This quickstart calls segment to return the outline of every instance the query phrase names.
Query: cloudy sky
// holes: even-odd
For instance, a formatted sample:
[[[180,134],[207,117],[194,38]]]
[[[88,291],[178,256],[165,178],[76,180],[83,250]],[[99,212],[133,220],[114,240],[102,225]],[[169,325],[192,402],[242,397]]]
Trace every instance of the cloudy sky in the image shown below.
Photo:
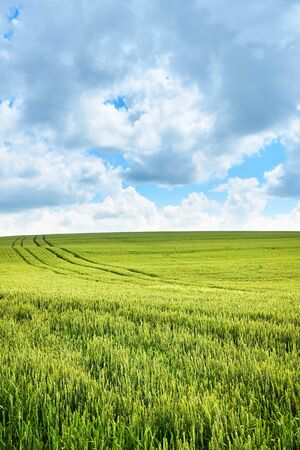
[[[300,229],[300,0],[253,0],[249,2],[230,0],[32,0],[17,2],[1,0],[0,7],[0,235],[66,232],[137,230]]]

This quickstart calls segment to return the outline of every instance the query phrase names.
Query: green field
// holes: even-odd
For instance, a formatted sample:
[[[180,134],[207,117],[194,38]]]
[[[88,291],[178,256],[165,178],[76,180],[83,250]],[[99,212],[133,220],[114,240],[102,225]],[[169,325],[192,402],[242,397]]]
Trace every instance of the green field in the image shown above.
[[[0,238],[0,449],[38,450],[43,449],[240,449],[300,449],[300,360],[299,356],[300,288],[300,233],[233,233],[130,233],[35,236]]]

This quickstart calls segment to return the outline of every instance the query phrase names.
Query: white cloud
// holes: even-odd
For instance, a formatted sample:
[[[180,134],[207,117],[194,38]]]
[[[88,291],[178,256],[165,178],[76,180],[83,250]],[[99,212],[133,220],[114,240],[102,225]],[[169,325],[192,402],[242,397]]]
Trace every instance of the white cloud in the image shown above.
[[[162,223],[165,229],[178,230],[182,229],[187,230],[203,230],[218,229],[219,226],[222,220],[218,210],[220,205],[215,201],[211,201],[202,193],[197,193],[193,192],[177,206],[166,206],[161,210]]]
[[[282,134],[281,142],[284,144],[287,158],[286,162],[281,163],[269,171],[266,171],[264,175],[267,182],[266,187],[270,195],[281,197],[300,198],[300,160],[299,156],[300,144],[300,119],[293,119]]]
[[[227,192],[227,198],[221,207],[222,227],[226,229],[229,228],[241,228],[248,227],[256,221],[265,208],[267,203],[267,198],[264,189],[259,184],[258,180],[255,178],[242,179],[238,178],[233,178],[226,183],[219,186],[214,190],[217,192]]]
[[[159,209],[155,204],[136,192],[131,186],[106,197],[102,202],[85,204],[80,204],[61,207],[33,209],[25,213],[21,212],[1,215],[0,235],[83,232],[138,231],[177,230],[245,230],[300,230],[300,201],[297,207],[288,213],[266,217],[263,212],[268,201],[264,188],[260,186],[256,179],[232,179],[225,185],[221,185],[219,191],[226,191],[227,197],[225,202],[210,200],[202,193],[193,192],[177,206],[169,206]]]
[[[63,154],[50,146],[33,135],[24,134],[14,126],[18,119],[18,107],[10,108],[7,101],[0,104],[0,130],[1,134],[0,147],[0,211],[11,211],[64,204],[84,203],[92,201],[95,196],[102,198],[111,193],[115,193],[121,189],[120,169],[107,166],[98,158],[77,152]]]
[[[133,227],[149,229],[206,229],[266,226],[277,226],[276,219],[263,217],[268,195],[300,197],[299,120],[300,88],[299,20],[300,10],[298,2],[278,0],[254,0],[245,4],[235,0],[229,3],[224,0],[175,2],[135,0],[64,1],[45,1],[31,0],[22,6],[19,19],[10,22],[7,18],[11,4],[3,0],[0,7],[0,30],[13,33],[11,42],[0,35],[0,207],[5,223],[13,226],[16,216],[26,228],[25,217],[34,227],[46,226],[54,230],[127,229]],[[254,155],[275,139],[280,139],[286,146],[287,162],[266,173],[266,187],[261,187],[255,178],[246,180],[234,179],[220,185],[227,195],[226,202],[215,204],[199,193],[192,194],[180,204],[160,209],[136,192],[133,186],[125,189],[123,183],[150,182],[162,185],[178,185],[223,180],[233,166],[241,163],[246,156]],[[90,150],[121,153],[129,166],[125,169],[115,168],[92,156]],[[106,100],[124,96],[128,109],[117,109]],[[24,216],[14,213],[26,209]],[[298,218],[297,209],[290,214]],[[281,222],[289,224],[288,216]]]
[[[50,137],[54,145],[62,151],[82,150],[91,147],[122,151],[129,164],[128,177],[133,180],[150,181],[166,184],[181,184],[222,178],[231,167],[241,162],[244,156],[256,152],[271,139],[282,134],[288,122],[297,115],[297,105],[300,99],[299,29],[298,25],[299,8],[295,2],[278,0],[263,2],[256,0],[245,5],[235,0],[229,4],[223,0],[183,2],[175,2],[170,9],[168,2],[106,1],[77,2],[65,1],[63,7],[58,0],[41,2],[31,0],[22,8],[13,38],[11,43],[0,40],[0,54],[2,70],[0,76],[1,96],[17,97],[20,108],[19,126],[25,134],[34,132],[38,137]],[[116,95],[128,96],[129,111],[115,110],[112,105],[102,103],[104,99]],[[4,1],[0,8],[3,25],[7,16],[9,4]]]

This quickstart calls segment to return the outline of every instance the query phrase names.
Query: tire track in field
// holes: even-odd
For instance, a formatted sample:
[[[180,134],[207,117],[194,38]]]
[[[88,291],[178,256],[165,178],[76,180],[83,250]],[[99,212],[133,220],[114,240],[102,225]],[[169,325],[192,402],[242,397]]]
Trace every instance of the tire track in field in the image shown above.
[[[58,258],[66,262],[75,266],[82,267],[89,269],[92,269],[112,274],[124,277],[128,277],[128,275],[120,272],[107,269],[98,267],[95,267],[90,265],[77,263],[73,261],[69,258],[62,255],[58,252],[52,247],[51,248],[47,247],[43,247],[43,248]]]
[[[20,236],[16,237],[12,243],[11,247],[18,256],[24,262],[28,265],[40,269],[50,271],[56,274],[65,276],[69,276],[89,281],[105,283],[106,284],[111,282],[111,280],[95,278],[83,273],[70,268],[59,267],[46,261],[39,257],[36,253],[26,246],[24,245],[26,236]],[[73,261],[67,260],[57,253],[55,251],[53,247],[56,247],[45,239],[45,241],[51,248],[43,247],[38,241],[38,236],[35,236],[32,240],[36,247],[46,250],[52,250],[52,254],[56,257],[61,259],[65,262],[73,265],[78,267],[82,266],[88,269],[91,268],[97,270],[101,270],[100,268],[84,265],[86,264],[78,264]],[[129,282],[129,277],[125,274],[117,272],[113,272],[110,270],[102,269],[103,272],[107,272],[113,275],[121,275],[124,281],[128,281],[123,278],[128,278]],[[24,255],[25,252],[31,256],[36,262],[33,262],[31,259]]]
[[[42,240],[50,247],[43,247],[58,258],[63,260],[73,265],[88,268],[124,277],[128,277],[132,275],[124,273],[114,269],[114,267],[113,266],[109,266],[107,265],[108,268],[102,267],[96,263],[85,258],[84,258],[77,254],[67,250],[67,249],[59,247],[56,247],[56,248],[61,250],[72,255],[74,257],[82,261],[87,262],[94,264],[93,266],[89,264],[80,264],[79,262],[75,262],[73,261],[69,258],[65,256],[60,254],[55,248],[55,246],[46,239],[45,236],[42,236]],[[111,268],[109,267],[113,267],[113,269],[109,269]]]
[[[116,267],[105,264],[101,264],[101,265],[78,254],[62,247],[56,247],[59,249],[65,252],[82,261],[87,262],[93,264],[93,266],[85,264],[80,264],[65,258],[54,250],[55,245],[50,242],[46,239],[44,235],[43,234],[42,239],[50,248],[46,248],[46,249],[54,254],[59,258],[60,258],[71,263],[72,264],[81,266],[112,273],[123,276],[128,276],[128,275],[118,271],[112,270],[111,269],[111,268],[116,269],[114,268]],[[101,266],[105,266],[109,268],[107,269]]]
[[[143,275],[149,277],[154,278],[158,278],[159,276],[155,274],[148,273],[137,269],[133,269],[127,268],[120,266],[115,266],[103,263],[98,263],[80,255],[77,253],[67,249],[63,247],[58,247],[62,250],[81,260],[92,263],[93,264],[97,266],[104,266],[110,268],[122,269],[125,271],[135,274],[135,273]]]
[[[24,247],[24,245],[25,237],[17,237],[12,244],[12,247],[18,256],[25,262],[30,265],[41,269],[45,269],[47,267],[43,267],[38,264],[35,264],[27,258],[24,255],[19,249],[16,245],[18,241],[19,239],[20,241],[20,247],[24,250],[26,251],[33,256],[34,256],[37,261],[43,264],[43,266],[45,266],[44,262],[39,259],[40,258],[35,257],[30,250]]]
[[[127,278],[127,275],[120,272],[115,272],[108,270],[99,268],[84,264],[79,264],[65,257],[59,253],[55,250],[55,246],[53,244],[46,240],[45,236],[40,237],[49,247],[42,245],[38,242],[38,235],[33,240],[36,246],[47,251],[57,258],[61,260],[66,263],[71,264],[76,267],[82,267],[87,269],[87,270],[91,268],[97,270],[115,275],[119,275]],[[69,268],[63,268],[63,270],[67,270],[69,272],[74,274],[74,273],[78,274],[86,279],[97,282],[102,281],[100,282],[105,282],[109,281],[102,278],[100,279],[96,279],[88,275],[85,275],[73,269]],[[52,267],[56,267],[47,262],[43,261],[44,264]],[[31,251],[31,255],[35,256],[37,255]],[[61,247],[56,247],[59,249]]]
[[[88,267],[95,269],[112,273],[123,276],[134,276],[134,274],[139,274],[143,276],[137,279],[146,279],[148,282],[150,277],[150,279],[159,278],[159,276],[155,274],[148,273],[137,269],[131,269],[123,267],[110,265],[109,264],[101,263],[101,264],[82,256],[76,252],[74,252],[63,247],[57,247],[61,250],[71,255],[75,258],[79,260],[93,264],[93,266],[87,265],[85,264],[83,265],[70,260],[71,259],[66,259],[68,261],[73,264],[77,264],[81,266]],[[52,248],[47,250],[54,252],[53,247],[56,247],[44,237],[46,236],[42,236],[43,241]],[[57,256],[65,260],[65,258],[61,255],[56,253]],[[122,269],[125,273],[119,271],[118,269]]]
[[[35,264],[25,257],[23,253],[20,251],[16,245],[20,239],[20,247],[23,248],[23,244],[25,239],[25,237],[17,237],[13,242],[11,247],[18,256],[26,263],[31,266],[40,268],[39,267],[39,266]]]
[[[75,273],[76,273],[76,277],[82,279],[90,281],[94,281],[98,282],[99,280],[89,278],[80,272],[75,272],[67,268],[60,268],[51,264],[47,263],[37,256],[33,251],[23,245],[26,237],[17,237],[12,244],[12,247],[15,252],[23,261],[29,265],[43,270],[47,270],[59,275],[67,276],[71,274],[73,278]],[[20,247],[25,251],[31,255],[38,263],[34,263],[23,254],[16,245],[20,239]]]
[[[43,260],[39,257],[37,256],[35,252],[34,252],[28,248],[25,249],[33,256],[31,257],[33,257],[39,261],[47,268],[61,275],[67,275],[63,271],[67,272],[73,276],[76,274],[75,277],[87,280],[97,282],[101,280],[93,278],[92,278],[78,271],[68,268],[62,267],[58,267],[55,265]],[[38,247],[42,249],[48,250],[47,248],[40,245],[40,244],[37,240],[38,236],[35,236],[33,239],[34,244]],[[58,270],[60,270],[63,272],[58,272]]]
[[[19,237],[13,242],[15,251],[24,262],[34,267],[45,270],[49,270],[56,274],[65,276],[68,275],[77,278],[96,282],[109,283],[114,280],[96,279],[70,268],[64,268],[58,267],[42,260],[31,250],[24,246],[25,237]],[[155,281],[164,285],[168,284],[181,286],[186,283],[179,283],[174,280],[166,279],[162,280],[157,277],[137,277],[131,274],[126,274],[99,267],[94,267],[89,265],[77,263],[69,259],[67,259],[55,251],[55,245],[51,243],[43,236],[40,238],[50,247],[45,247],[38,242],[38,236],[35,236],[32,241],[38,248],[47,250],[49,252],[59,259],[74,266],[89,268],[114,275],[120,275],[123,282],[128,282],[134,280],[134,279],[143,282]],[[28,252],[32,257],[36,259],[39,264],[35,264],[23,255],[15,245],[20,238],[20,246],[23,250]],[[72,251],[66,251],[68,252],[79,259],[86,260],[79,256],[75,256]],[[98,264],[88,260],[87,261],[96,265]],[[60,247],[56,247],[61,250],[67,250]]]
[[[35,246],[41,247],[40,243],[37,241],[38,236],[36,236],[33,238],[33,242],[37,245]]]
[[[140,282],[145,282],[149,283],[149,281],[158,283],[162,285],[170,285],[184,287],[184,285],[191,287],[191,283],[185,282],[181,282],[177,280],[170,279],[162,279],[157,275],[144,272],[133,269],[129,269],[118,266],[114,266],[106,264],[100,264],[87,258],[83,257],[77,253],[67,249],[63,247],[56,246],[47,239],[44,234],[41,237],[42,240],[48,247],[41,246],[54,255],[58,258],[73,265],[88,268],[122,276],[123,281],[130,281],[137,280]],[[61,250],[84,262],[87,262],[93,264],[93,266],[85,264],[81,264],[74,261],[64,256],[59,253],[55,249]],[[123,273],[114,269],[122,269],[126,271],[130,273]],[[136,272],[137,274],[146,275],[144,276],[135,276]],[[35,237],[37,242],[37,235],[36,237]]]
[[[63,247],[56,246],[52,243],[43,235],[41,237],[45,244],[52,248],[45,248],[49,251],[55,254],[57,257],[69,262],[72,264],[84,267],[89,267],[93,269],[99,270],[123,276],[123,281],[126,276],[130,280],[138,280],[141,282],[147,282],[152,281],[164,285],[172,285],[183,286],[183,284],[190,286],[190,283],[184,283],[171,279],[160,279],[159,275],[154,274],[150,274],[146,272],[139,271],[138,269],[129,269],[118,266],[114,266],[103,263],[97,263],[91,260]],[[73,261],[69,259],[65,259],[61,254],[55,252],[55,248],[59,249],[68,253],[74,257],[80,260],[88,262],[93,264],[94,266],[84,264],[80,264]],[[121,273],[114,269],[120,269],[130,273],[125,274],[121,272]],[[135,276],[135,274],[140,274],[143,276]],[[107,269],[103,267],[105,265]]]
[[[14,248],[15,246],[15,245],[19,239],[19,237],[16,237],[12,243],[12,246],[10,247]]]

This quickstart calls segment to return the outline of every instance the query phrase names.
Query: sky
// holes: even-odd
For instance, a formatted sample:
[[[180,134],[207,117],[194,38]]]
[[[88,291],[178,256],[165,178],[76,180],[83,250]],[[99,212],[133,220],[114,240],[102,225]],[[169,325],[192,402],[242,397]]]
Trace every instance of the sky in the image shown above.
[[[236,0],[91,0],[29,0],[15,1],[1,0],[0,7],[0,235],[78,232],[180,230],[300,230],[300,0],[253,0],[247,3]]]

